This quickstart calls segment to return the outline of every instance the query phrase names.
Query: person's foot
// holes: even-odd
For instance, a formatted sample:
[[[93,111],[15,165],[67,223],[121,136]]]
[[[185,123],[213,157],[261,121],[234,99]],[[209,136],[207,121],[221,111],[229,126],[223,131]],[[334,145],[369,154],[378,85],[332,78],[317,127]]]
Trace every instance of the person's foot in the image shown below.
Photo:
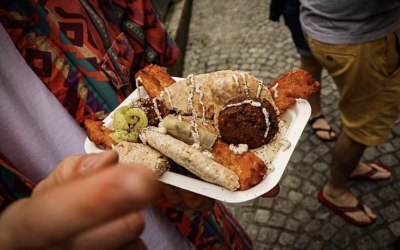
[[[353,172],[350,177],[350,179],[357,180],[381,180],[386,179],[391,177],[391,172],[383,165],[376,162],[361,161]]]
[[[328,186],[324,186],[321,190],[318,196],[319,201],[324,205],[329,208],[344,219],[349,222],[355,225],[361,226],[365,226],[373,223],[376,219],[376,215],[369,207],[365,205],[360,203],[348,190],[343,191],[339,191],[335,190]]]
[[[323,114],[316,114],[318,115],[314,115],[310,118],[309,123],[314,132],[314,133],[320,140],[327,141],[332,141],[336,140],[337,136],[336,133],[329,124]]]

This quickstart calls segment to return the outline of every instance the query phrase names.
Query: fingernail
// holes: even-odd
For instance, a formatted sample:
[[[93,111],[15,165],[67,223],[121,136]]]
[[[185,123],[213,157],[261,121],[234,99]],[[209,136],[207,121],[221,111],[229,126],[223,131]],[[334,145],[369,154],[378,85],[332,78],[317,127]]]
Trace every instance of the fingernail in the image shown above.
[[[89,154],[91,155],[87,155],[85,159],[83,161],[80,170],[81,172],[85,172],[91,169],[95,164],[101,156],[102,155],[96,154]]]
[[[104,152],[95,154],[91,154],[87,155],[85,159],[83,160],[82,165],[80,169],[81,172],[86,172],[90,170],[95,169],[98,167],[102,166],[103,160],[108,158],[114,153],[110,151],[108,151]]]

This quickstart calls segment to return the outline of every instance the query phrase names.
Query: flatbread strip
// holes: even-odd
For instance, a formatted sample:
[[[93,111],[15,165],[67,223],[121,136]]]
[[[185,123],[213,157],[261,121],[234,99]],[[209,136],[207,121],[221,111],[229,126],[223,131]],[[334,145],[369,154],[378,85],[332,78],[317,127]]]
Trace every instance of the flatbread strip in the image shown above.
[[[168,135],[159,133],[150,129],[144,129],[141,134],[141,139],[174,161],[205,181],[216,184],[232,191],[239,189],[239,180],[237,175],[231,170],[214,161],[204,154],[183,142]]]
[[[113,132],[113,130],[109,129],[103,125],[103,122],[90,119],[86,119],[84,122],[84,126],[88,137],[90,141],[91,141],[98,146],[104,149],[111,149],[112,147],[115,143],[109,136],[109,134]]]
[[[297,98],[303,99],[307,99],[314,93],[320,89],[320,83],[313,78],[310,73],[304,70],[298,69],[292,69],[275,80],[271,82],[271,83],[268,87],[272,95],[274,101],[280,113],[284,113],[284,112],[295,104]]]
[[[173,79],[162,67],[155,65],[152,64],[145,67],[141,70],[136,73],[135,75],[135,79],[139,78],[140,76],[141,82],[141,83],[146,90],[151,99],[157,96],[162,92],[164,88],[169,86],[173,84],[175,82]]]
[[[170,168],[170,164],[167,157],[166,157],[156,150],[147,145],[140,143],[133,143],[122,141],[117,144],[113,149],[118,153],[119,157],[119,162],[126,163],[132,162],[139,163],[151,170],[156,176],[160,176],[166,171]]]
[[[264,162],[253,153],[251,151],[247,151],[242,154],[236,154],[231,150],[229,149],[229,145],[218,139],[213,146],[213,160],[230,169],[236,173],[239,177],[240,190],[246,190],[260,183],[263,179],[267,171],[267,167]]]

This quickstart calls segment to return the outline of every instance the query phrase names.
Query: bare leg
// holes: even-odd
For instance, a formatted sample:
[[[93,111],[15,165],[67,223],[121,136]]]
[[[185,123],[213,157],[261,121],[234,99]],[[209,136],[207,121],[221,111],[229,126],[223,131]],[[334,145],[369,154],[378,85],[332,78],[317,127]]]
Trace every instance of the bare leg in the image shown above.
[[[324,185],[323,193],[326,199],[338,206],[355,206],[358,202],[356,197],[351,193],[347,186],[347,179],[356,167],[366,147],[366,146],[355,141],[348,136],[343,131],[339,136],[333,151],[333,157],[331,171],[331,178],[325,186]],[[369,222],[377,216],[368,208],[366,208],[367,214],[360,212],[353,212],[345,213],[349,216],[360,222]]]
[[[322,71],[322,67],[316,59],[312,57],[301,56],[301,68],[309,72],[317,81],[321,82]],[[317,117],[322,114],[321,99],[321,92],[319,89],[317,92],[310,96],[308,100],[310,104],[312,109],[311,118]],[[314,128],[322,128],[329,129],[330,127],[329,123],[324,119],[317,119],[313,125]],[[326,131],[317,131],[318,136],[324,139],[336,138],[336,134],[334,131],[330,132]]]
[[[317,81],[321,82],[322,68],[322,67],[314,57],[309,57],[301,56],[301,68],[309,72]],[[311,117],[314,117],[321,114],[322,112],[320,96],[320,91],[319,89],[316,93],[311,96],[308,100],[312,108],[312,112]]]

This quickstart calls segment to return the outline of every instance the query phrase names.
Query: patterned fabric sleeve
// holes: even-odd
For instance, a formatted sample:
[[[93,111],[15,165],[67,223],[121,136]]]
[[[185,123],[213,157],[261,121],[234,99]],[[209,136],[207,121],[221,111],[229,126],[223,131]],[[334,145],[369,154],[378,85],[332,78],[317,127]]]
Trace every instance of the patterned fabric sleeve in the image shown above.
[[[150,63],[166,66],[170,66],[175,62],[179,55],[179,51],[164,25],[159,20],[152,6],[150,1],[140,1],[118,0],[113,1],[115,7],[114,10],[122,18],[121,23],[121,28],[128,38],[135,53],[134,72]],[[139,8],[141,11],[137,11]]]
[[[157,206],[179,230],[182,234],[186,237],[195,245],[197,249],[211,250],[218,249],[246,250],[253,249],[252,240],[242,226],[238,222],[231,213],[222,203],[217,201],[212,209],[206,212],[192,211],[182,211],[175,208],[170,205],[167,200],[163,199],[158,202]]]
[[[102,119],[133,91],[135,85],[132,77],[137,70],[150,63],[169,66],[178,59],[179,51],[164,26],[157,17],[149,0],[106,0],[96,1],[92,0],[46,1],[24,0],[15,1],[7,0],[0,0],[0,21],[9,34],[17,48],[28,64],[40,79],[77,122],[81,123],[88,117]],[[251,249],[251,241],[243,229],[220,202],[208,213],[199,213],[195,212],[181,213],[165,201],[158,206],[183,234],[189,238],[198,249]],[[9,176],[5,179],[15,178]]]
[[[34,185],[31,181],[26,178],[23,174],[16,170],[12,163],[0,152],[0,212],[17,199],[27,197],[31,194],[31,190],[33,189]]]

